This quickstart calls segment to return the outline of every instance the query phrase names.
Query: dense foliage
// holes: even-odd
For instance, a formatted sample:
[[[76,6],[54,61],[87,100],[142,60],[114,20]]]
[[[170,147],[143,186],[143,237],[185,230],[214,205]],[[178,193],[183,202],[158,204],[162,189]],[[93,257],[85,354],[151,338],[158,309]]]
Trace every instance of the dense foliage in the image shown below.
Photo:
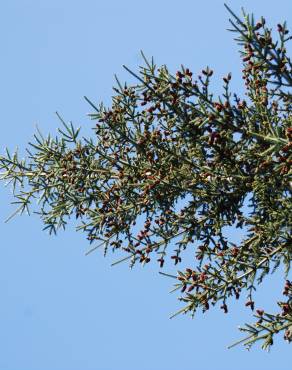
[[[262,18],[257,22],[251,17],[244,14],[242,20],[228,9],[232,16],[231,25],[241,49],[246,94],[244,98],[230,92],[231,73],[223,78],[223,95],[216,99],[209,89],[213,72],[208,66],[196,78],[189,68],[183,68],[172,75],[165,66],[158,67],[143,56],[145,64],[137,74],[128,70],[137,80],[136,84],[122,86],[118,80],[111,106],[107,108],[103,105],[96,106],[86,98],[94,110],[90,116],[95,123],[93,138],[79,140],[79,130],[64,122],[59,137],[43,137],[39,132],[30,146],[27,160],[20,160],[17,152],[0,157],[1,178],[13,184],[14,195],[19,206],[15,213],[28,211],[32,200],[38,199],[38,213],[51,233],[66,225],[69,216],[74,215],[82,222],[78,228],[86,232],[93,250],[102,245],[106,254],[108,249],[122,250],[132,266],[136,263],[146,264],[154,259],[162,268],[167,257],[179,266],[186,248],[194,248],[197,263],[178,273],[176,288],[181,290],[184,307],[178,312],[193,313],[200,307],[204,312],[217,303],[224,312],[228,313],[228,301],[233,298],[237,299],[245,292],[248,297],[246,304],[253,310],[255,306],[253,290],[265,277],[280,266],[285,266],[285,300],[279,303],[280,311],[272,315],[259,308],[255,313],[256,323],[240,328],[249,334],[243,341],[248,347],[258,340],[263,340],[263,348],[268,348],[273,342],[274,333],[282,332],[287,341],[292,341],[292,283],[288,280],[292,251],[291,235],[292,215],[291,193],[292,189],[291,169],[292,153],[292,119],[291,110],[292,64],[285,47],[290,37],[285,23],[278,25],[275,37]],[[245,231],[245,237],[236,245],[223,234],[227,225]]]

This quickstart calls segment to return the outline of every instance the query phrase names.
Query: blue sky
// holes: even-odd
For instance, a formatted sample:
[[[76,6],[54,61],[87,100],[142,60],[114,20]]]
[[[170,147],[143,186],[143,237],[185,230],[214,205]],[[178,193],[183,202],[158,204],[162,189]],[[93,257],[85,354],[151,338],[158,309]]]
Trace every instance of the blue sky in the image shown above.
[[[7,370],[157,370],[198,369],[202,370],[285,369],[292,349],[279,338],[269,354],[254,347],[249,353],[240,346],[229,351],[225,347],[241,336],[235,327],[250,320],[250,313],[243,302],[231,306],[230,314],[226,315],[216,308],[204,315],[200,314],[193,320],[185,315],[169,321],[169,315],[180,307],[175,294],[169,294],[173,281],[158,275],[157,266],[137,267],[130,272],[127,264],[110,267],[113,257],[104,258],[100,252],[84,257],[89,244],[84,235],[75,232],[73,224],[55,238],[44,232],[37,216],[24,216],[15,218],[7,224],[3,222],[13,209],[11,205],[11,189],[1,187],[0,229],[1,233],[0,258],[0,290],[1,294],[0,315],[0,369]],[[86,116],[90,108],[83,98],[84,94],[96,102],[110,103],[115,72],[123,81],[129,79],[122,67],[123,63],[135,70],[142,62],[139,52],[140,48],[149,56],[153,55],[158,64],[167,64],[173,72],[182,64],[196,72],[208,65],[215,71],[214,91],[220,93],[219,80],[231,70],[233,74],[233,90],[242,91],[240,59],[231,33],[227,32],[228,16],[222,1],[134,1],[52,0],[48,1],[10,0],[1,3],[0,20],[1,48],[0,71],[1,125],[0,150],[2,154],[6,146],[12,149],[19,147],[21,153],[34,134],[37,124],[42,132],[55,134],[59,123],[54,113],[56,109],[64,118],[82,127],[82,135],[90,135],[92,123]],[[238,14],[241,6],[258,17],[263,14],[272,27],[284,19],[292,26],[292,0],[264,1],[227,1]],[[273,309],[272,299],[281,299],[281,273],[273,277],[258,293],[258,306]],[[190,266],[193,257],[190,252],[187,256]],[[173,270],[173,266],[167,265],[165,271]]]

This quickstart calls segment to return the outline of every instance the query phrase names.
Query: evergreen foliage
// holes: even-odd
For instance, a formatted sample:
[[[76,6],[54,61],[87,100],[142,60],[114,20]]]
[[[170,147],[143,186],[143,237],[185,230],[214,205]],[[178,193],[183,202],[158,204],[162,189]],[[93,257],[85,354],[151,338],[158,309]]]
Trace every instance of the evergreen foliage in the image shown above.
[[[22,161],[16,151],[13,155],[8,151],[0,159],[1,178],[13,185],[15,202],[18,206],[14,214],[30,211],[31,202],[37,200],[37,212],[50,232],[56,233],[58,228],[64,228],[72,215],[81,221],[78,229],[85,232],[92,246],[90,252],[103,245],[104,251],[120,249],[125,254],[121,261],[129,260],[132,267],[135,263],[145,264],[154,261],[162,268],[167,257],[179,266],[186,248],[195,248],[197,264],[177,273],[175,288],[180,289],[183,306],[179,313],[194,313],[199,309],[205,311],[217,304],[227,314],[229,300],[238,298],[245,292],[248,296],[247,305],[254,311],[255,305],[253,294],[255,287],[280,266],[285,266],[284,302],[278,302],[280,312],[268,313],[261,309],[255,311],[255,322],[240,329],[248,334],[242,341],[248,348],[259,340],[264,348],[269,348],[276,333],[282,333],[289,343],[292,339],[292,283],[288,280],[292,253],[291,233],[292,217],[291,193],[292,189],[292,119],[291,110],[292,64],[285,47],[290,38],[286,24],[279,24],[274,34],[262,18],[257,22],[244,12],[241,20],[227,7],[231,15],[231,28],[241,49],[243,66],[242,77],[245,83],[246,94],[244,98],[230,91],[231,73],[223,78],[223,95],[216,99],[210,89],[213,71],[207,66],[197,78],[189,69],[183,67],[172,76],[165,65],[158,67],[142,54],[145,63],[137,73],[127,69],[137,82],[130,86],[121,84],[118,80],[111,106],[96,105],[86,98],[93,110],[89,117],[94,121],[93,138],[80,138],[79,129],[63,121],[57,137],[43,137],[39,131],[27,150],[28,158]],[[243,229],[246,236],[236,246],[223,234],[226,226]],[[142,216],[144,225],[137,231]]]

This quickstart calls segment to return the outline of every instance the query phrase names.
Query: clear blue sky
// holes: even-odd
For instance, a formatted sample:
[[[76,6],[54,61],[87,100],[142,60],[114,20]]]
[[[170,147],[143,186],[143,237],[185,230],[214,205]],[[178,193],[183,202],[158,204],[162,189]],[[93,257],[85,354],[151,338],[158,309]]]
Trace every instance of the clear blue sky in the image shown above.
[[[71,224],[67,231],[53,237],[42,231],[42,225],[36,216],[17,217],[7,224],[2,223],[12,210],[10,189],[0,186],[0,228],[1,234],[0,257],[0,370],[177,370],[286,369],[292,348],[279,338],[269,354],[254,347],[250,353],[240,347],[227,351],[226,346],[241,336],[236,326],[250,320],[250,313],[243,303],[232,305],[230,314],[225,315],[217,308],[192,320],[188,315],[170,321],[168,316],[180,307],[175,294],[169,294],[173,281],[159,276],[157,266],[137,267],[131,272],[126,264],[110,267],[113,257],[104,259],[100,252],[84,257],[89,244],[84,235],[76,232]],[[154,56],[158,64],[167,63],[172,71],[183,63],[197,73],[208,64],[215,70],[215,91],[219,91],[218,81],[229,71],[233,71],[233,90],[242,90],[238,52],[231,33],[227,32],[228,16],[222,1],[169,1],[59,0],[10,0],[1,2],[0,13],[1,56],[0,63],[1,132],[0,141],[0,152],[7,146],[12,149],[18,146],[23,150],[35,131],[36,124],[45,133],[55,133],[59,123],[54,113],[57,109],[64,118],[82,126],[84,135],[89,134],[92,123],[85,116],[91,109],[83,99],[83,94],[98,102],[109,103],[116,72],[123,80],[127,79],[122,63],[134,69],[142,62],[139,53],[140,48],[149,56]],[[227,3],[239,14],[241,5],[257,16],[264,15],[272,26],[286,19],[292,27],[292,0],[264,1],[230,1]],[[257,306],[274,309],[271,299],[281,299],[281,291],[278,273],[258,294],[259,302]],[[193,257],[190,252],[187,263],[192,264]],[[174,270],[169,264],[164,271]]]

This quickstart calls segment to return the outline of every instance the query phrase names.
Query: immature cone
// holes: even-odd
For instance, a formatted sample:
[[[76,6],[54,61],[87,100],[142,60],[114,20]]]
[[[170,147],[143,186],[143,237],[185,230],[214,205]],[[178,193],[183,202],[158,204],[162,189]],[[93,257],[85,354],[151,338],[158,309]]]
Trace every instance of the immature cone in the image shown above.
[[[289,343],[290,342],[292,341],[292,326],[291,324],[285,332],[284,337],[285,341],[286,339]]]

